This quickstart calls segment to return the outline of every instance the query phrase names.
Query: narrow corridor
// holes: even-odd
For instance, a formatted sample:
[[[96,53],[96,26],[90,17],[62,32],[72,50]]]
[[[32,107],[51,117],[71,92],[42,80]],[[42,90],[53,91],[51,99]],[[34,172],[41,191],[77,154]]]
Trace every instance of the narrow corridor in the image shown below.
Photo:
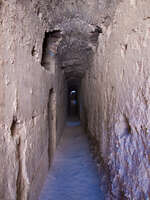
[[[0,200],[125,200],[150,200],[150,0],[0,0],[0,137]],[[77,115],[81,122],[71,119],[71,115]]]
[[[101,200],[105,199],[103,193],[100,188],[100,183],[98,173],[96,168],[96,164],[93,160],[91,155],[89,149],[88,141],[80,125],[80,122],[76,120],[77,121],[68,121],[59,145],[56,151],[54,161],[52,166],[49,172],[47,179],[40,196],[39,200]]]

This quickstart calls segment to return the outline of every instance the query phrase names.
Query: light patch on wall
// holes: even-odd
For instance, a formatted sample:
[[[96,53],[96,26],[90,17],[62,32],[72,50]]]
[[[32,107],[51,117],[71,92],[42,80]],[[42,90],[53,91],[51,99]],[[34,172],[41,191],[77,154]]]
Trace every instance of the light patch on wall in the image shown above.
[[[136,0],[130,0],[130,5],[134,7],[135,8],[137,3]]]
[[[113,27],[109,26],[106,33],[107,35],[107,41],[109,39],[112,32],[112,28]]]

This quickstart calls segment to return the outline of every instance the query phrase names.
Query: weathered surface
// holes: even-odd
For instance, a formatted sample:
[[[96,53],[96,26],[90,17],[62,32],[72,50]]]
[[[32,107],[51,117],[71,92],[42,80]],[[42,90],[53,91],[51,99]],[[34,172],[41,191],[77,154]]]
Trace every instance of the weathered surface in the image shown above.
[[[150,142],[149,144],[150,136],[150,109],[149,104],[150,98],[149,94],[150,84],[149,73],[150,75],[150,59],[149,55],[150,47],[150,19],[149,15],[150,7],[149,1],[134,1],[128,0],[120,3],[116,10],[114,18],[110,25],[107,28],[103,27],[103,33],[99,38],[99,46],[95,55],[93,66],[87,73],[82,85],[83,107],[83,112],[89,132],[94,136],[99,144],[99,150],[97,153],[103,158],[105,165],[109,167],[111,178],[111,194],[114,199],[133,199],[138,200],[150,198]]]
[[[5,200],[16,200],[37,199],[39,193],[48,170],[50,158],[49,148],[54,151],[56,144],[56,108],[53,107],[56,106],[55,99],[51,101],[49,95],[51,89],[53,88],[53,92],[56,93],[57,81],[55,81],[55,63],[52,58],[49,64],[49,69],[45,69],[41,64],[43,43],[46,29],[48,30],[48,25],[37,15],[36,8],[32,2],[28,1],[3,1],[1,5],[1,28],[0,39],[1,44],[0,49],[1,54],[0,63],[1,67],[0,102],[1,102],[0,107],[1,112],[0,117],[0,128],[1,132],[0,137],[0,191],[0,199]],[[52,107],[51,112],[52,117],[48,119],[48,105]],[[63,120],[59,124],[63,129]],[[53,146],[49,147],[53,138]],[[61,114],[61,107],[58,112]],[[51,127],[47,125],[51,123]]]
[[[82,88],[80,95],[82,102],[81,117],[89,131],[96,139],[97,148],[105,164],[109,168],[111,177],[111,194],[114,198],[141,199],[146,199],[150,196],[149,185],[150,170],[149,141],[150,134],[149,113],[149,91],[150,83],[149,76],[150,70],[149,66],[150,24],[150,18],[149,14],[150,8],[149,1],[128,0],[124,1],[118,0],[76,0],[44,0],[28,0],[24,1],[10,0],[0,0],[0,105],[0,178],[0,199],[9,200],[36,200],[40,191],[56,148],[61,136],[66,118],[67,88],[77,87],[79,92],[82,78]]]

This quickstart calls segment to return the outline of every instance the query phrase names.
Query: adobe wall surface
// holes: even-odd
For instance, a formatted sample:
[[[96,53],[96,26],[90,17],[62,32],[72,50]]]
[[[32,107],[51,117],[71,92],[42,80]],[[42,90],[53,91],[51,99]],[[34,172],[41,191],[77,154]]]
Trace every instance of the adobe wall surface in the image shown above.
[[[149,103],[150,71],[149,62],[150,30],[149,1],[124,0],[110,1],[95,0],[83,1],[48,1],[28,0],[24,1],[10,0],[1,0],[0,5],[0,102],[0,194],[0,199],[9,200],[36,200],[39,194],[49,168],[56,147],[62,134],[66,116],[66,90],[65,75],[68,79],[68,82],[77,84],[86,72],[82,85],[81,97],[82,101],[81,114],[90,134],[96,139],[98,155],[109,169],[111,177],[111,195],[114,199],[121,198],[134,200],[147,199],[150,195],[149,186],[150,169],[149,165],[150,159],[149,152],[150,127],[149,120],[150,110]],[[57,43],[49,41],[45,51],[43,45],[46,37],[45,32],[51,32],[61,30],[63,36]],[[60,51],[59,66],[55,58],[58,45]],[[98,25],[102,30],[97,43],[97,36],[96,29]],[[43,62],[43,51],[46,55]]]
[[[53,149],[56,149],[56,141],[54,137],[56,137],[56,106],[56,102],[55,98],[50,102],[54,105],[49,105],[49,99],[50,90],[53,88],[54,93],[56,93],[57,80],[55,80],[55,58],[50,59],[49,69],[45,69],[41,64],[45,31],[48,31],[49,27],[42,14],[38,9],[38,4],[34,1],[14,1],[1,1],[1,21],[0,26],[1,30],[0,37],[0,52],[1,56],[0,61],[1,78],[0,89],[0,128],[1,132],[0,137],[0,192],[0,199],[7,200],[24,200],[29,199],[36,200],[40,191],[48,171],[50,158],[49,147],[51,143],[50,132],[53,131]],[[50,122],[49,114],[53,114],[52,121]],[[50,110],[54,113],[48,113],[49,109],[48,106],[51,106]],[[64,120],[62,120],[61,129],[63,126]],[[61,113],[61,108],[59,112]]]
[[[149,199],[150,195],[150,184],[149,180],[150,174],[150,125],[149,121],[150,117],[150,97],[149,93],[150,89],[150,58],[149,54],[150,48],[150,15],[149,17],[150,6],[149,1],[144,1],[129,0],[123,1],[117,7],[114,18],[108,27],[103,26],[103,32],[99,37],[99,43],[91,69],[87,71],[86,75],[82,83],[82,94],[83,98],[82,115],[86,117],[85,122],[89,132],[96,140],[98,144],[97,152],[98,156],[104,160],[105,166],[108,166],[111,177],[111,194],[114,199],[133,199],[131,200]]]

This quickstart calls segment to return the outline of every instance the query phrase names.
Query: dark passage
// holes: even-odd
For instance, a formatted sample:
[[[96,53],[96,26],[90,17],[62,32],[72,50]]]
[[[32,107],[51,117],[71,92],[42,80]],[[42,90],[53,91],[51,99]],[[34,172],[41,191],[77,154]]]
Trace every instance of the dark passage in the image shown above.
[[[81,88],[70,85],[69,84],[67,96],[68,104],[67,109],[68,115],[68,119],[59,144],[55,154],[53,163],[51,167],[46,181],[40,196],[39,200],[105,200],[105,190],[101,181],[102,177],[98,173],[96,163],[93,159],[90,151],[87,136],[80,123],[79,116],[80,97],[79,90]]]
[[[78,34],[77,32],[75,36],[70,33],[63,37],[58,47],[57,57],[56,55],[57,65],[58,69],[64,74],[64,79],[66,87],[64,91],[67,98],[66,99],[65,105],[60,105],[66,107],[67,117],[67,121],[64,130],[62,130],[61,137],[59,144],[55,153],[54,159],[48,175],[47,179],[40,196],[39,200],[101,200],[105,199],[105,193],[102,188],[101,179],[97,169],[96,163],[93,159],[90,151],[87,136],[80,123],[80,110],[81,104],[80,99],[82,94],[80,89],[81,83],[86,71],[90,66],[93,54],[93,49],[87,44],[89,43],[88,39],[83,38],[82,34]],[[98,38],[98,32],[92,32],[94,38]]]
[[[78,107],[79,109],[78,94],[78,90],[75,88],[71,88],[73,89],[69,89],[68,92],[68,117],[72,117],[74,116],[79,117],[79,111]]]

